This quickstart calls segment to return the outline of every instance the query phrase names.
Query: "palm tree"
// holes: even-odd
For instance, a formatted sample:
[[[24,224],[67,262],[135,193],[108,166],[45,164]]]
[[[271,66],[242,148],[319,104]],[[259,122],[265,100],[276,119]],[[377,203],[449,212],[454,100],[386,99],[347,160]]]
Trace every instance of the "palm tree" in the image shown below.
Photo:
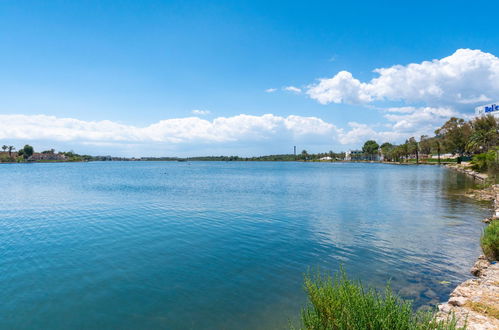
[[[7,145],[3,145],[2,148],[4,152],[8,149],[8,146]]]
[[[306,161],[308,157],[308,152],[305,150],[304,149],[301,153],[302,160],[303,159]]]
[[[16,150],[15,149],[15,147],[13,146],[8,146],[9,157],[11,157],[12,151]]]

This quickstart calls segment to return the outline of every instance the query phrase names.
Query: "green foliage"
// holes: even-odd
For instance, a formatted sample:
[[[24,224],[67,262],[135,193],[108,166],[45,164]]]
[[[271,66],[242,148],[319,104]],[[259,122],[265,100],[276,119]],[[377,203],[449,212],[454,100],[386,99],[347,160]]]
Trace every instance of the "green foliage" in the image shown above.
[[[362,149],[363,152],[370,155],[375,154],[378,150],[379,146],[377,142],[373,140],[369,140],[365,142]]]
[[[3,153],[0,157],[0,162],[8,162],[12,161],[12,159],[6,155],[3,155]]]
[[[485,153],[478,154],[473,156],[471,162],[473,170],[480,172],[489,172],[492,174],[497,174],[499,171],[499,148],[495,148],[494,150],[491,150]]]
[[[303,329],[403,329],[456,329],[456,320],[453,318],[446,321],[435,321],[433,312],[413,312],[412,304],[397,297],[388,284],[383,294],[373,289],[365,289],[360,282],[349,280],[343,269],[333,277],[318,274],[313,275],[308,274],[305,278],[305,288],[310,303],[302,311],[301,317]]]
[[[483,234],[481,238],[481,246],[484,253],[489,260],[499,260],[499,220],[495,220],[485,227]]]
[[[440,128],[435,131],[436,134],[441,136],[443,146],[445,151],[453,154],[457,154],[462,155],[465,153],[467,144],[470,137],[472,133],[472,128],[470,124],[463,119],[452,117]]]
[[[499,141],[499,123],[495,117],[491,115],[474,118],[470,123],[472,132],[467,142],[466,148],[468,152],[473,153],[480,153],[489,151],[493,147],[498,145]]]
[[[23,149],[22,150],[22,156],[25,158],[23,159],[27,159],[33,155],[34,151],[33,147],[29,145],[25,145]],[[20,149],[19,153],[21,151]]]

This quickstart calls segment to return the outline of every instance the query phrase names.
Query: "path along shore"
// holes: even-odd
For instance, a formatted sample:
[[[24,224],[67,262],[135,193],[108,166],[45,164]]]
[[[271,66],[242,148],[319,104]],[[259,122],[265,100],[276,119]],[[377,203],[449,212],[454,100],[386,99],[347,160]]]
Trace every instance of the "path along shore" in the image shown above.
[[[446,319],[453,313],[458,320],[458,325],[462,326],[466,323],[468,329],[476,330],[487,329],[499,329],[499,262],[490,263],[485,256],[481,255],[472,268],[471,272],[475,277],[464,282],[457,286],[451,294],[448,302],[438,305],[439,311],[436,318],[442,319]],[[489,200],[494,202],[494,213],[492,217],[482,221],[484,222],[499,221],[499,185],[493,185],[493,186],[467,194],[470,197],[482,200]],[[478,180],[485,182],[487,178],[486,174],[477,173],[467,168],[465,164],[447,165],[448,167],[467,174]]]

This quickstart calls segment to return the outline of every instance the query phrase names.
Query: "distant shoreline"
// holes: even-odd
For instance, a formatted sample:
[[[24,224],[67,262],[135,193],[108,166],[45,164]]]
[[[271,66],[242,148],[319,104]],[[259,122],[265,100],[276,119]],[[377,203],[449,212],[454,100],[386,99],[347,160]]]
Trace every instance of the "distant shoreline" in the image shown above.
[[[0,162],[0,164],[24,164],[47,163],[79,163],[102,162],[268,162],[313,163],[366,163],[379,164],[402,165],[452,165],[457,163],[454,161],[441,161],[440,164],[435,161],[429,162],[421,161],[417,164],[415,161],[403,162],[372,161],[356,160],[349,161],[345,160],[333,160],[335,161],[324,160],[270,160],[240,159],[236,160],[202,159],[193,159],[188,158],[184,159],[149,159],[145,160],[139,159],[101,160],[31,160],[19,162],[18,161]]]

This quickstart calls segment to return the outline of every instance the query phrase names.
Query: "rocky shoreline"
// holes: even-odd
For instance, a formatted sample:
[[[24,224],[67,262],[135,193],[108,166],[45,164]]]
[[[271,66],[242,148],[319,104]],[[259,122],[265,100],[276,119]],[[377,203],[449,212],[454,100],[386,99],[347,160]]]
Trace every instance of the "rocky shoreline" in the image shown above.
[[[437,319],[447,319],[453,314],[461,327],[466,324],[467,329],[479,330],[480,329],[499,329],[499,263],[488,261],[486,257],[481,255],[473,266],[470,271],[476,278],[470,279],[457,286],[451,294],[448,302],[438,305],[439,311],[437,314]],[[497,218],[499,215],[499,185],[494,185],[487,188],[468,193],[467,196],[481,200],[488,200],[494,202],[494,213],[492,217],[483,220],[483,222],[499,221]],[[448,167],[469,175],[484,182],[486,181],[487,175],[475,172],[467,168],[463,163],[462,165],[447,165]]]

